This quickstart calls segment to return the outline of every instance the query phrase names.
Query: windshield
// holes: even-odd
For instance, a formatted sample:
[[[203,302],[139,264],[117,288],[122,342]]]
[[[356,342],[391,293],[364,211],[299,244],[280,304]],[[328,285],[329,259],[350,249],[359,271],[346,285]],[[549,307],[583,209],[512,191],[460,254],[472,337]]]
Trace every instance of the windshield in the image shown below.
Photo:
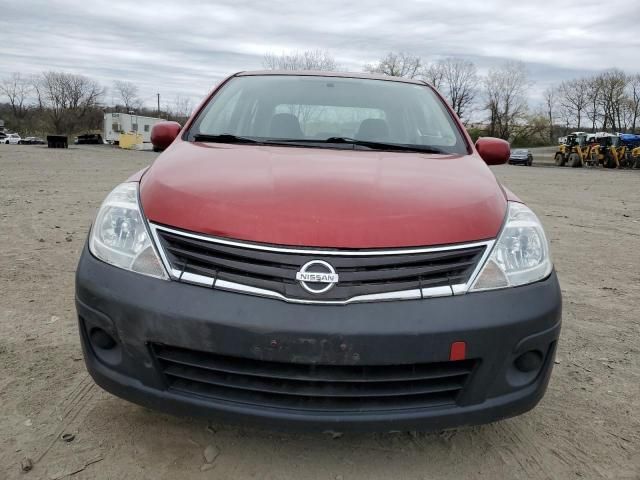
[[[227,141],[231,136],[267,142],[287,141],[292,145],[301,145],[320,148],[374,148],[364,142],[416,147],[416,151],[429,148],[444,153],[467,154],[467,146],[453,119],[442,102],[429,86],[390,81],[335,77],[279,75],[234,77],[222,87],[199,115],[187,135],[187,139],[221,136]]]

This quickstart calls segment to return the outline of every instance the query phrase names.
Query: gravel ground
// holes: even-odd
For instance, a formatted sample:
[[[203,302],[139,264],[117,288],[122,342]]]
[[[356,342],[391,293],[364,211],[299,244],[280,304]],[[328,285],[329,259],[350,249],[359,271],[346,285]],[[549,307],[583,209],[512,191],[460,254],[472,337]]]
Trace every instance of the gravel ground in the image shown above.
[[[500,166],[494,169],[497,176],[536,211],[547,228],[564,295],[564,324],[554,373],[547,394],[538,407],[523,416],[489,425],[430,434],[347,434],[342,437],[273,433],[159,414],[115,398],[95,386],[85,370],[77,335],[74,305],[74,270],[90,223],[101,200],[112,187],[155,159],[152,152],[129,152],[101,146],[84,146],[52,151],[40,146],[0,146],[0,368],[0,478],[63,479],[164,479],[245,478],[268,479],[499,479],[639,479],[640,471],[640,172]],[[33,463],[32,472],[21,474],[21,464],[27,456]],[[64,432],[76,436],[70,443],[59,439]]]

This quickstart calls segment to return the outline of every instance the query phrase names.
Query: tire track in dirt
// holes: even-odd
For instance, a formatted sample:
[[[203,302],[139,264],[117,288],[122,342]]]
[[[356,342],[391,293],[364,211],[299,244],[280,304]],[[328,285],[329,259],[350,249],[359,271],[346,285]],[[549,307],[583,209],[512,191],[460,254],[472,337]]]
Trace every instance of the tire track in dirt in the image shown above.
[[[53,431],[47,436],[52,435],[52,439],[39,455],[35,456],[34,465],[40,463],[53,447],[60,439],[61,435],[68,430],[71,425],[87,406],[91,404],[91,398],[90,394],[96,385],[88,374],[82,374],[82,378],[74,388],[71,393],[60,406],[54,410],[63,409],[63,414]]]

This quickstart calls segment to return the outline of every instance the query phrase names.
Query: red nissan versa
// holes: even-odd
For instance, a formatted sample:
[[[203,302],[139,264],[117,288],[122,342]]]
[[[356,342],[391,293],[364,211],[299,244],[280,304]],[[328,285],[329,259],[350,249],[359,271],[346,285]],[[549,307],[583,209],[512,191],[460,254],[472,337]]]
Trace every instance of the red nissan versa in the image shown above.
[[[474,146],[458,119],[436,91],[422,81],[357,74],[309,72],[242,72],[225,79],[183,127],[170,121],[155,125],[151,136],[156,149],[166,149],[151,166],[112,190],[99,210],[77,269],[76,301],[86,366],[97,383],[108,391],[136,403],[171,412],[313,430],[428,430],[488,422],[526,412],[542,398],[549,380],[561,322],[561,296],[542,225],[534,213],[498,182],[487,165],[506,163],[510,146],[500,139],[482,138]]]

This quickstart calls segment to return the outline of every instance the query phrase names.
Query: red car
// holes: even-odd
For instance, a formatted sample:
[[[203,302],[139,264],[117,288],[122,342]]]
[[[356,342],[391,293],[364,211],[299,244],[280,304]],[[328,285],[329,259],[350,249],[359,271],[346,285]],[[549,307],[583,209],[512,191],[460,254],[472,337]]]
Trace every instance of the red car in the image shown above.
[[[112,190],[99,210],[77,270],[76,302],[86,366],[97,383],[109,392],[134,402],[174,413],[318,430],[428,430],[488,422],[529,411],[542,397],[549,381],[561,323],[561,295],[543,227],[534,213],[497,181],[487,165],[507,163],[510,153],[508,142],[485,137],[473,144],[457,117],[433,88],[421,81],[361,74],[304,72],[241,72],[224,80],[183,127],[170,121],[155,125],[151,134],[155,148],[165,149],[151,166]]]

